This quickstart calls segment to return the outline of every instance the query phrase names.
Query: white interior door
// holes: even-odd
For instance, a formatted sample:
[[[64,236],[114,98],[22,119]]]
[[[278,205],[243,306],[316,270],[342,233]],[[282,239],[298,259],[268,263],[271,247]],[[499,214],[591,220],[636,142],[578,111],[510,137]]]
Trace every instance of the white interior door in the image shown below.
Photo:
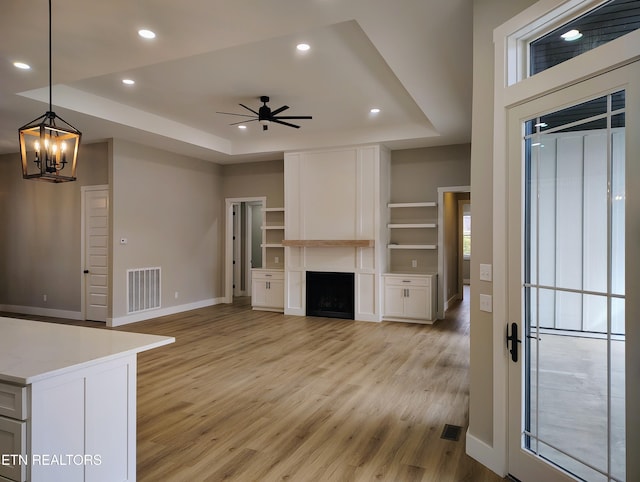
[[[509,372],[509,473],[523,482],[567,480],[608,481],[638,480],[638,437],[638,354],[624,348],[638,344],[638,262],[639,207],[639,97],[640,61],[513,108],[509,111],[509,160],[508,254],[510,355]]]
[[[108,314],[109,284],[109,193],[107,188],[101,187],[87,187],[83,190],[84,224],[84,305],[85,319],[89,320],[106,322]]]

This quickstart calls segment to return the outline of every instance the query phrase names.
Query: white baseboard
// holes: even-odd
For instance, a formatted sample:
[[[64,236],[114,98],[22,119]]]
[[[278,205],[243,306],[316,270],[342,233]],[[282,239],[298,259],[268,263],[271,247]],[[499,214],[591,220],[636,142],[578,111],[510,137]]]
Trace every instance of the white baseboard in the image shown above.
[[[450,305],[451,305],[455,302],[461,299],[461,297],[459,293],[457,293],[450,298],[450,299],[445,302],[444,311],[447,311]]]
[[[146,320],[150,319],[174,314],[215,305],[220,304],[225,302],[225,298],[221,297],[180,305],[164,308],[146,311],[129,315],[122,316],[115,318],[107,318],[107,327],[114,327]]]
[[[84,320],[81,312],[66,310],[62,310],[38,307],[11,305],[0,305],[0,311],[30,315],[51,317],[58,318],[63,318],[77,320]]]
[[[355,318],[354,316],[355,321],[377,322],[381,322],[381,319],[379,315],[372,314],[366,313],[355,313]]]
[[[504,455],[498,454],[494,448],[471,434],[467,429],[466,436],[466,453],[471,457],[494,472],[501,477],[505,477],[507,474]]]

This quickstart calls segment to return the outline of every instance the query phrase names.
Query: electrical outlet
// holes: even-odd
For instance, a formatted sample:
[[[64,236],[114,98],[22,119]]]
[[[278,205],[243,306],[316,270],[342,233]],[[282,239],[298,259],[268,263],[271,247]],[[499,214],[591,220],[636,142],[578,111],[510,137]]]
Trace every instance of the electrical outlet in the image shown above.
[[[417,265],[417,260],[412,260],[412,268],[417,268],[418,264]]]
[[[277,255],[275,258],[275,264],[279,264],[279,258]]]
[[[480,311],[488,312],[492,312],[492,295],[480,294]]]
[[[43,302],[47,302],[47,294],[43,294]]]
[[[178,299],[179,295],[178,291],[175,291],[174,296],[175,299]]]

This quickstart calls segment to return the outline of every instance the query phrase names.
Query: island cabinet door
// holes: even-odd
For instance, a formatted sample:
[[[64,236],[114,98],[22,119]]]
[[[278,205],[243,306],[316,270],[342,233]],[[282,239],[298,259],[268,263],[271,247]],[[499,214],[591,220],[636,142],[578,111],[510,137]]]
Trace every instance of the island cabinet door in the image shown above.
[[[26,463],[27,447],[26,422],[7,418],[0,416],[0,455],[2,455],[2,460],[0,464],[0,481],[7,480],[15,481],[19,482],[26,481]]]
[[[36,382],[32,385],[31,436],[31,482],[134,482],[136,462],[136,355],[134,354]]]

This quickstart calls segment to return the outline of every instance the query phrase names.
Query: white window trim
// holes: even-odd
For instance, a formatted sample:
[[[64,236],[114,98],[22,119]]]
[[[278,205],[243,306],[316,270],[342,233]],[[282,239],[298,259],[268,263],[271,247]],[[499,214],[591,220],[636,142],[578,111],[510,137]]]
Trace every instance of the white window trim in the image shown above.
[[[507,317],[507,192],[507,120],[508,108],[528,101],[630,63],[640,58],[640,30],[628,34],[604,45],[546,70],[531,77],[526,77],[528,42],[547,31],[554,29],[599,4],[600,0],[541,0],[494,30],[494,67],[493,196],[493,438],[491,446],[467,433],[467,453],[502,476],[506,476],[508,472],[507,433],[508,394],[507,390],[508,364],[507,350],[504,340]]]

